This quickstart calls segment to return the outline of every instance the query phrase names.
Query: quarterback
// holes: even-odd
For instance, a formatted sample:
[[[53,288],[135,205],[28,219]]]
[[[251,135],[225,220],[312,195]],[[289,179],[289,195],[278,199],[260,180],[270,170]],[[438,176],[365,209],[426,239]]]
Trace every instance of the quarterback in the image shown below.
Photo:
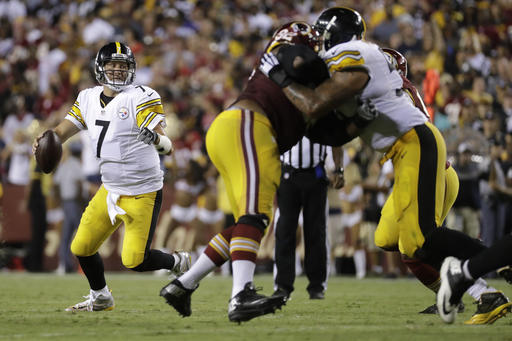
[[[90,286],[90,292],[84,301],[69,307],[65,311],[92,311],[113,310],[115,301],[105,281],[103,261],[97,251],[103,242],[124,222],[125,228],[122,250],[122,264],[133,271],[149,271],[163,269],[179,274],[190,268],[190,255],[185,252],[164,253],[150,248],[162,201],[163,173],[160,167],[159,154],[169,154],[173,151],[171,140],[164,134],[165,117],[160,97],[156,91],[146,86],[134,86],[136,63],[133,54],[128,46],[119,42],[112,42],[100,48],[95,60],[95,76],[101,85],[83,90],[66,116],[53,130],[63,142],[82,130],[86,131],[100,165],[102,185],[90,201],[82,216],[77,232],[71,244],[71,251],[77,258]],[[33,149],[38,147],[39,136],[34,142]]]

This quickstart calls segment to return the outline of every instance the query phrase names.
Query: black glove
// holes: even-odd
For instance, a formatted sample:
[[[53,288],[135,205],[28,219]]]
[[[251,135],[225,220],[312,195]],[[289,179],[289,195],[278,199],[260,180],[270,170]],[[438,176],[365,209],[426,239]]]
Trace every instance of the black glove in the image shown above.
[[[298,45],[286,45],[279,48],[276,57],[288,76],[298,83],[309,87],[314,88],[330,77],[329,72],[325,63],[312,49],[304,45],[296,44]],[[293,64],[297,56],[302,58],[302,62],[297,68]]]
[[[137,140],[147,144],[149,145],[154,144],[158,136],[159,135],[155,132],[146,127],[141,130],[140,131],[137,137]]]

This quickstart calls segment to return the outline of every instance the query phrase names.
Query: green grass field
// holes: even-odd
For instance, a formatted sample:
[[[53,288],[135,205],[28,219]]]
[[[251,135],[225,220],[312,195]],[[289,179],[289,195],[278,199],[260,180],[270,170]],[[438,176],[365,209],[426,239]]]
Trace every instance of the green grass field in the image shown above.
[[[476,326],[463,325],[463,321],[469,318],[476,308],[469,296],[465,296],[466,312],[459,315],[454,325],[444,325],[438,316],[416,313],[434,302],[434,295],[413,279],[388,280],[384,279],[369,279],[359,280],[343,277],[331,277],[325,301],[310,301],[305,288],[307,284],[305,277],[297,278],[296,289],[287,305],[273,315],[262,316],[240,325],[227,321],[227,305],[231,288],[231,278],[216,276],[206,278],[192,297],[192,317],[182,318],[158,296],[159,289],[167,283],[167,278],[146,274],[124,273],[107,273],[107,281],[116,299],[116,308],[109,312],[95,312],[69,313],[64,311],[64,307],[78,302],[88,291],[87,281],[80,275],[57,276],[49,274],[0,273],[0,340],[216,340],[402,340],[512,340],[512,315],[499,319],[494,325]],[[257,275],[255,282],[257,286],[262,286],[264,294],[272,294],[272,279],[270,275]],[[489,282],[512,298],[512,286],[501,280],[494,280]]]

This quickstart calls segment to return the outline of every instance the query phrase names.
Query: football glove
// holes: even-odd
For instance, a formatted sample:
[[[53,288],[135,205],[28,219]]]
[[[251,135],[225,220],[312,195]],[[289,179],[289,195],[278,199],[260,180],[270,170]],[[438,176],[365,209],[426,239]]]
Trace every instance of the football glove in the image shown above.
[[[154,144],[158,136],[159,135],[155,132],[146,127],[141,130],[140,131],[137,137],[137,140],[149,145]]]
[[[380,115],[380,112],[376,109],[374,105],[369,98],[363,101],[360,100],[359,106],[357,107],[355,117],[354,115],[353,121],[356,126],[361,129],[365,127],[376,118]]]
[[[283,88],[289,85],[292,81],[288,76],[276,56],[270,52],[263,55],[260,61],[259,69],[262,73],[273,81],[279,86]]]

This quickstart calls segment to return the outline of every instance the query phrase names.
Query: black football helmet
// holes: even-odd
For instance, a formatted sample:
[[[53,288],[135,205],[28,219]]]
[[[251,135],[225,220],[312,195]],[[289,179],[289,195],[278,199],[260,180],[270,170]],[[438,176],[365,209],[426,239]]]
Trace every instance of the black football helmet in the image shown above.
[[[133,54],[130,48],[126,45],[120,42],[112,42],[103,46],[96,55],[95,62],[95,75],[97,80],[100,84],[104,85],[117,92],[122,91],[127,86],[133,83],[135,78],[136,62]],[[114,79],[109,79],[106,73],[105,64],[111,61],[119,61],[124,62],[128,65],[128,70],[110,70],[113,71],[125,72],[126,76],[123,81],[121,81]]]
[[[322,12],[316,21],[314,27],[322,37],[324,51],[328,50],[335,45],[355,39],[363,39],[366,29],[364,20],[358,12],[349,8],[343,7],[332,7]]]

